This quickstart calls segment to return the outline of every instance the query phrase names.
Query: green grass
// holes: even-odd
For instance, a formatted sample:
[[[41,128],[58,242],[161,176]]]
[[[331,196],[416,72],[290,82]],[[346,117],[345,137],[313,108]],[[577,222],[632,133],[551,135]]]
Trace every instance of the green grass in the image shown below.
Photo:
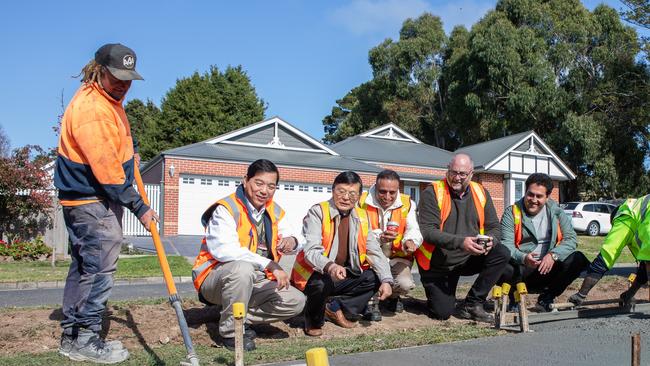
[[[584,253],[591,262],[596,256],[597,256],[604,241],[605,236],[599,236],[593,237],[585,235],[578,235],[578,250]],[[635,259],[627,248],[623,248],[621,255],[617,261],[617,263],[634,263],[637,261]]]
[[[70,261],[57,261],[53,269],[50,262],[8,262],[0,263],[0,282],[12,282],[17,281],[24,282],[65,280],[70,263]],[[116,279],[125,279],[162,276],[157,256],[143,256],[145,257],[123,258],[118,261],[118,268],[116,274]],[[167,257],[173,276],[191,276],[191,266],[185,258],[180,256],[169,256]]]
[[[498,331],[488,328],[465,324],[453,324],[443,323],[441,326],[405,331],[328,339],[315,339],[303,337],[283,339],[259,345],[257,350],[245,353],[245,364],[249,365],[303,359],[306,351],[311,348],[318,347],[326,347],[329,356],[382,350],[463,340],[497,335]],[[119,365],[177,365],[187,355],[184,347],[175,345],[133,352],[128,361]],[[87,363],[79,363],[70,361],[54,352],[39,354],[34,354],[0,357],[0,365],[19,365],[23,366],[42,365],[54,366],[61,365],[91,365]],[[234,354],[222,348],[199,346],[196,349],[201,365],[221,365],[234,363]]]

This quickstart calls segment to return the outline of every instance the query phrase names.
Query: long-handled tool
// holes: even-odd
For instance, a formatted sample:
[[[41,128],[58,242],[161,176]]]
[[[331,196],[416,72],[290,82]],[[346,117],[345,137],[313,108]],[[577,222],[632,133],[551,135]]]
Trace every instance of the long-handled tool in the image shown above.
[[[178,294],[166,256],[165,251],[160,239],[156,223],[153,219],[150,225],[150,230],[168,292],[169,296],[169,300],[176,313],[179,325],[187,353],[186,360],[181,362],[181,366],[199,366],[199,361],[192,344],[187,323],[183,313],[181,298]],[[139,167],[135,166],[134,173],[138,190],[145,204],[150,205],[139,170]]]

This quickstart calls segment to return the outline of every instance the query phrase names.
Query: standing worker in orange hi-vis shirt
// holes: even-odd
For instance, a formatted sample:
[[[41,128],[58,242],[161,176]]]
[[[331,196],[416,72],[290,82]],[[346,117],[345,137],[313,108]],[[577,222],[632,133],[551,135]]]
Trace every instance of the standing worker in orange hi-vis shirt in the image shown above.
[[[156,212],[148,207],[133,187],[134,172],[137,157],[128,120],[122,104],[133,80],[143,80],[135,70],[136,56],[133,50],[120,44],[106,44],[98,49],[94,58],[81,70],[82,84],[66,109],[62,120],[54,182],[58,191],[70,240],[72,260],[64,288],[62,334],[59,352],[73,360],[101,363],[117,363],[126,360],[129,354],[119,341],[105,341],[100,336],[102,317],[111,291],[122,240],[121,220],[124,206],[134,213],[147,230],[152,220],[159,220]]]

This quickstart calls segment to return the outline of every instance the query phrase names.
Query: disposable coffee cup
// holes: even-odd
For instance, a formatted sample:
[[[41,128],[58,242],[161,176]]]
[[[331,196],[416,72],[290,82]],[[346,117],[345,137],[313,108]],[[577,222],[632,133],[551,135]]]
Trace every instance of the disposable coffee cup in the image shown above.
[[[480,234],[478,235],[477,236],[477,240],[478,244],[483,246],[484,249],[487,249],[488,242],[490,241],[490,236]]]
[[[398,223],[394,221],[389,221],[386,225],[386,231],[396,232],[397,231],[399,227],[399,223]]]

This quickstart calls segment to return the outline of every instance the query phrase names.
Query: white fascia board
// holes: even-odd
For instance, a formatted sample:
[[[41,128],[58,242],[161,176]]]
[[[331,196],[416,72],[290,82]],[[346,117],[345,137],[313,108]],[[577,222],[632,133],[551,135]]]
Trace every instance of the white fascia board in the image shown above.
[[[394,140],[409,141],[421,144],[421,141],[399,127],[393,123],[390,123],[383,125],[369,131],[363,133],[359,136],[365,137],[380,138],[390,139]],[[391,128],[395,130],[402,135],[406,136],[406,139],[402,138],[387,137],[379,136],[372,136],[375,134],[382,131],[386,130]]]
[[[536,154],[538,155],[518,151],[514,153],[525,155],[542,156],[549,157],[556,161],[562,168],[565,172],[571,181],[577,177],[572,171],[553,151],[534,131],[530,131],[532,132],[523,137],[507,149],[500,155],[491,161],[484,165],[486,171],[489,171],[492,166],[498,162],[505,156],[514,151],[514,149],[526,140],[530,138],[531,136],[550,153],[548,154]]]
[[[292,125],[278,117],[272,117],[272,118],[219,136],[215,138],[204,141],[209,144],[225,143],[229,143],[233,144],[235,142],[228,142],[229,139],[267,126],[272,124],[276,124],[280,125],[304,139],[308,143],[318,148],[313,150],[305,149],[299,151],[308,151],[312,152],[316,150],[321,150],[331,155],[337,156],[340,155],[317,140],[294,127]],[[263,144],[241,143],[241,142],[237,144],[247,144],[248,146],[265,147],[271,147],[268,145]],[[274,148],[289,150],[297,149],[298,148],[278,147]]]
[[[314,149],[299,148],[283,146],[277,146],[265,144],[260,144],[243,142],[233,141],[221,141],[222,144],[234,145],[243,146],[247,146],[261,148],[267,148],[279,150],[288,150],[306,152],[326,154],[329,153],[326,151]]]

